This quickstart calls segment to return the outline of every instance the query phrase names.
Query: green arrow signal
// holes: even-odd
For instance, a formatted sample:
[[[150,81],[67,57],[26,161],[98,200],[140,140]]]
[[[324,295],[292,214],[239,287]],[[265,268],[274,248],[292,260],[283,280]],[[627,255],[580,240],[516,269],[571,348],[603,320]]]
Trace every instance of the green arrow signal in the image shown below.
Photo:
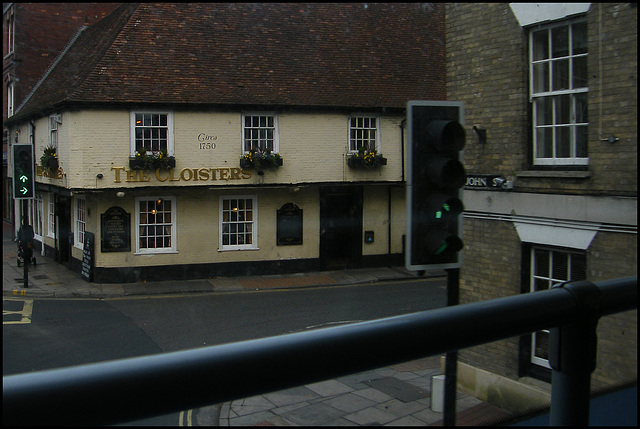
[[[20,189],[20,191],[23,195],[27,194],[29,190],[27,189],[29,188],[23,187],[24,188]]]
[[[20,176],[19,180],[22,182],[26,182],[28,181],[28,177],[29,176],[24,175]]]

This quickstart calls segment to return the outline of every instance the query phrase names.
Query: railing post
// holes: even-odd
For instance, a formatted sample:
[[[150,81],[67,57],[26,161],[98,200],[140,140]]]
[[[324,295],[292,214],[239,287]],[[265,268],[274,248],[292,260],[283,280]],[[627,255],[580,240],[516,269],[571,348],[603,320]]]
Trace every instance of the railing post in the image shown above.
[[[599,288],[591,282],[581,281],[556,285],[554,288],[563,288],[569,291],[577,301],[577,316],[574,323],[550,329],[550,350],[549,361],[552,368],[552,375],[550,425],[555,426],[588,426],[589,422],[590,388],[590,377],[596,366],[597,342],[596,328],[601,314],[602,294]]]
[[[443,426],[456,426],[456,406],[457,384],[457,369],[458,355],[457,350],[446,353],[445,358],[445,374],[444,397],[444,407]],[[447,269],[447,306],[455,306],[459,304],[459,267],[452,269]]]

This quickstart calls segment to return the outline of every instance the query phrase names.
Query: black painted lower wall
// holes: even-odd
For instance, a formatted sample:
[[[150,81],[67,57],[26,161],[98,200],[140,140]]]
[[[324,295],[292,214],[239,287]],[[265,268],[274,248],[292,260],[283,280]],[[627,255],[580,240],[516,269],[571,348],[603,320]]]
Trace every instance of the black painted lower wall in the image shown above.
[[[272,275],[326,270],[320,258],[311,258],[308,259],[217,263],[130,267],[107,268],[99,267],[94,267],[92,272],[91,281],[97,283],[132,283],[144,281],[185,280],[204,279],[208,278],[262,275]],[[350,268],[366,268],[386,266],[404,266],[404,259],[402,254],[386,255],[378,255],[362,256],[360,266]],[[72,258],[68,267],[75,272],[80,273],[82,265],[80,260]]]

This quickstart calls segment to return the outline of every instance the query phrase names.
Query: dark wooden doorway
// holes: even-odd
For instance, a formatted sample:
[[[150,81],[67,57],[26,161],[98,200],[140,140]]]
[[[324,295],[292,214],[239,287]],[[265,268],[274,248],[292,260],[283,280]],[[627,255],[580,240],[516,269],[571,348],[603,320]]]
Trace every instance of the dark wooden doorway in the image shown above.
[[[356,267],[360,265],[362,254],[362,188],[357,186],[328,186],[320,188],[320,257],[323,267],[329,269],[343,269],[349,267]]]
[[[73,237],[71,229],[71,199],[68,197],[59,195],[56,204],[58,235],[58,250],[57,260],[58,262],[66,265],[70,263],[71,249],[73,245],[72,240]]]

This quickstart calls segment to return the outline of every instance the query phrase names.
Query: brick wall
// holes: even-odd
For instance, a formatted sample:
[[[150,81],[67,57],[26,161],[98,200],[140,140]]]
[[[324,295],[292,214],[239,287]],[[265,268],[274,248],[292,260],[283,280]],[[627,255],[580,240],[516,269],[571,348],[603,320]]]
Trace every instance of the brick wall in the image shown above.
[[[637,9],[628,4],[592,4],[587,14],[589,42],[588,52],[589,84],[589,166],[584,178],[566,178],[559,172],[553,177],[531,174],[529,154],[531,128],[528,86],[528,36],[506,3],[490,4],[456,3],[446,5],[447,58],[447,99],[464,102],[467,143],[465,150],[465,167],[470,174],[500,174],[516,182],[514,192],[637,197]],[[520,294],[522,244],[514,227],[509,222],[466,218],[464,226],[465,255],[461,272],[460,301],[464,303]],[[598,368],[593,377],[593,389],[632,380],[637,377],[637,312],[633,311],[601,319],[599,326]],[[588,280],[595,281],[637,274],[637,234],[599,232],[587,252]],[[463,350],[459,361],[518,380],[518,339],[514,338]],[[481,145],[472,129],[474,125],[487,130],[487,144]],[[612,135],[621,139],[613,144],[600,141]],[[550,206],[548,217],[554,218],[554,210]]]
[[[592,390],[604,388],[613,384],[620,384],[637,379],[637,310],[626,312],[604,317],[600,320],[597,328],[598,340],[597,369],[592,376]],[[595,237],[587,253],[588,278],[592,281],[600,281],[620,277],[637,275],[637,234],[610,233],[600,232]]]
[[[447,4],[446,30],[447,34],[447,99],[465,102],[465,126],[468,137],[465,149],[465,166],[470,174],[501,174],[515,180],[516,191],[531,192],[637,196],[637,9],[626,3],[616,4],[593,4],[587,14],[589,43],[588,53],[589,89],[589,177],[574,179],[517,176],[519,172],[530,170],[529,165],[530,127],[528,93],[528,44],[527,33],[519,24],[507,3],[489,4],[484,3],[468,4]],[[487,129],[487,143],[481,146],[472,130],[473,125]],[[616,135],[620,140],[612,144],[600,140]]]
[[[121,3],[14,3],[15,13],[15,54],[4,60],[3,65],[3,78],[9,72],[17,79],[15,87],[15,110],[19,106],[80,28],[86,23],[93,24],[113,11]],[[3,118],[6,118],[6,89],[3,84],[4,103]]]
[[[526,166],[526,136],[527,126],[526,113],[528,97],[527,88],[527,68],[522,66],[526,58],[527,47],[525,34],[506,4],[468,3],[447,4],[446,32],[447,36],[447,100],[464,101],[465,113],[465,128],[467,132],[467,143],[465,147],[465,167],[470,174],[500,174],[513,177],[516,171]],[[487,143],[479,146],[477,135],[471,130],[474,125],[487,130]]]
[[[516,268],[520,266],[521,258],[520,243],[517,232],[511,223],[477,219],[465,219],[463,232],[465,244],[463,264],[460,277],[460,302],[464,303],[481,301],[520,294],[520,273]],[[517,376],[518,362],[518,338],[513,338],[462,350],[459,354],[459,361],[464,362],[498,374],[513,377]]]

